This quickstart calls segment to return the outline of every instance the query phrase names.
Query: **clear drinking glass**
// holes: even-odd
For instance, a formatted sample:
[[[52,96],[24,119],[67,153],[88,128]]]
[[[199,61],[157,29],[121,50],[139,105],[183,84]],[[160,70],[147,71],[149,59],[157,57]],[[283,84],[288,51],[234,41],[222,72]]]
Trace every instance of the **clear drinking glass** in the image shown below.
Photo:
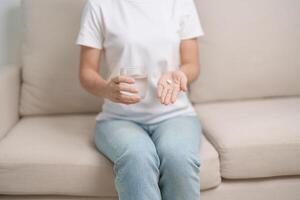
[[[138,89],[138,93],[132,93],[125,91],[121,91],[121,93],[128,95],[138,95],[142,98],[140,99],[144,99],[147,94],[148,84],[148,68],[142,65],[138,65],[140,66],[135,66],[121,67],[120,70],[120,75],[123,75],[131,77],[135,79],[135,83],[129,85],[137,89]]]

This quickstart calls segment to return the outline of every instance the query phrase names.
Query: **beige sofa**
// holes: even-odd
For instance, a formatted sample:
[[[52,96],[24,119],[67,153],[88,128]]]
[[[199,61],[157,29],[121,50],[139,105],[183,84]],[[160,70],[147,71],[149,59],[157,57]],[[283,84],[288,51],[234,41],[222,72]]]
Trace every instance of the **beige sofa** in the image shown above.
[[[200,0],[197,4],[201,21],[206,35],[200,39],[201,76],[189,86],[189,97],[196,109],[203,127],[204,135],[199,155],[202,162],[200,173],[201,181],[201,200],[300,200],[300,14],[300,4],[298,0],[229,0],[225,1],[209,0]],[[118,199],[114,184],[114,176],[111,162],[98,152],[93,141],[96,114],[101,111],[103,99],[91,95],[81,87],[78,79],[79,47],[74,44],[79,28],[80,13],[85,1],[81,0],[23,0],[22,5],[23,32],[22,65],[1,68],[0,75],[0,199],[45,199],[49,200],[76,199],[88,199],[111,200]],[[103,77],[107,75],[105,70],[99,70]]]

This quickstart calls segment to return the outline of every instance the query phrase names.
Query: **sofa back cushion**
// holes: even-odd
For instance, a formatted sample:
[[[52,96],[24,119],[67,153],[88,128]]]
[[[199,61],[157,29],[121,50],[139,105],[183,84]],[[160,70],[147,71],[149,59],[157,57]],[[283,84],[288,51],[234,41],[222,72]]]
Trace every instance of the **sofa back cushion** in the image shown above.
[[[300,95],[299,75],[300,71],[300,11],[300,2],[296,0],[255,0],[249,1],[229,0],[225,1],[209,0],[195,0],[205,35],[199,39],[201,68],[200,77],[190,85],[189,97],[193,103],[198,103],[210,101],[268,97],[273,96],[281,96]],[[78,79],[79,69],[79,47],[74,44],[79,30],[81,12],[86,0],[23,0],[22,4],[24,33],[22,53],[23,64],[22,69],[22,80],[20,114],[25,115],[70,113],[100,112],[103,104],[103,99],[92,95],[82,88]],[[101,59],[100,74],[106,79],[105,60]]]
[[[79,75],[79,47],[75,43],[80,24],[81,11],[86,0],[22,0],[23,37],[22,60],[23,60],[22,73],[23,84],[22,82],[20,113],[22,115],[50,114],[71,113],[96,112],[100,111],[104,100],[100,97],[97,97],[89,93],[80,86]],[[105,77],[106,73],[102,66],[104,62],[102,58],[100,73]]]
[[[201,70],[199,78],[190,84],[190,98],[193,103],[198,103],[211,101],[232,100],[269,97],[300,95],[300,0],[249,0],[245,1],[235,0],[228,0],[224,1],[214,0],[197,0],[199,14],[205,34],[199,41]]]

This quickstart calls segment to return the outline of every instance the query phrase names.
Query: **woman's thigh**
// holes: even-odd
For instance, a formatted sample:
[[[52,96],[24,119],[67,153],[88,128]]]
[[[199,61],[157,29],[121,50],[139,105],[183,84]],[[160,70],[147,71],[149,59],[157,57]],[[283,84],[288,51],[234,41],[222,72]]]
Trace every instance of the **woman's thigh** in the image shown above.
[[[194,153],[194,156],[198,154],[201,143],[202,135],[202,127],[199,120],[198,116],[177,116],[179,117],[174,117],[163,121],[159,123],[155,124],[153,132],[151,136],[154,143],[155,143],[158,153],[164,153],[168,152],[176,154],[185,153]]]
[[[152,139],[156,145],[157,153],[161,162],[159,169],[161,175],[159,181],[159,185],[161,189],[163,199],[200,199],[200,176],[199,176],[201,161],[199,155],[199,150],[202,132],[199,120],[197,116],[177,116],[162,121],[153,126]]]
[[[98,150],[114,163],[115,163],[118,158],[125,152],[141,151],[154,151],[155,147],[149,135],[144,129],[134,122],[129,120],[114,119],[105,120],[97,121],[94,140]]]

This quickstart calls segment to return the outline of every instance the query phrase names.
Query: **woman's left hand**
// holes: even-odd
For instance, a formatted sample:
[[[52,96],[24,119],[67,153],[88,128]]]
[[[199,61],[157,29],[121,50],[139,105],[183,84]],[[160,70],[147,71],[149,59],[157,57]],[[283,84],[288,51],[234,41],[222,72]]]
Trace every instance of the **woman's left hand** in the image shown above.
[[[189,89],[187,89],[187,84],[188,82],[187,77],[183,71],[179,70],[175,70],[173,71],[169,71],[162,75],[158,81],[157,85],[158,87],[157,94],[159,99],[160,98],[160,103],[167,105],[170,103],[175,103],[177,95],[181,91],[185,92]]]

